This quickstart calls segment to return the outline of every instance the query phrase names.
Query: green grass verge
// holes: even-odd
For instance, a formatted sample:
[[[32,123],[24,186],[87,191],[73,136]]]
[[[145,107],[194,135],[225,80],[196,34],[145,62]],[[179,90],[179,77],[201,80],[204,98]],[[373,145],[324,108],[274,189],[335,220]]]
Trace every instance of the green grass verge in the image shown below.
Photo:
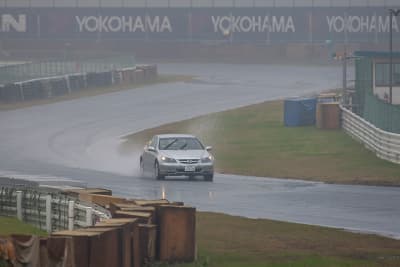
[[[376,267],[384,266],[389,267],[400,266],[400,241],[373,235],[365,235],[347,232],[336,229],[260,219],[250,219],[214,213],[197,212],[196,231],[199,254],[198,260],[193,263],[168,265],[157,263],[152,266],[207,267],[233,267],[237,266],[256,267],[260,266],[269,267]],[[0,235],[5,236],[12,234],[31,234],[45,236],[46,233],[21,222],[14,218],[0,217]]]
[[[184,75],[159,75],[156,81],[139,84],[125,85],[121,84],[108,87],[95,88],[91,88],[75,92],[70,94],[47,99],[32,100],[28,101],[12,103],[0,103],[0,110],[10,110],[28,107],[38,105],[48,104],[63,101],[76,99],[85,97],[89,97],[104,94],[126,90],[141,88],[145,87],[145,86],[163,83],[171,83],[175,82],[188,81],[192,79],[192,76]]]
[[[0,236],[5,236],[13,234],[22,234],[31,235],[46,236],[47,234],[46,232],[28,224],[24,223],[20,221],[16,218],[8,217],[0,217]]]
[[[194,263],[169,265],[157,264],[153,266],[165,266],[196,267],[200,266],[221,267],[262,267],[363,267],[400,266],[400,241],[372,235],[365,235],[329,228],[259,219],[250,219],[214,213],[197,213],[197,238],[199,253],[199,259]]]
[[[169,124],[128,136],[121,148],[121,153],[126,153],[143,148],[144,143],[154,134],[163,133],[190,133],[199,136],[205,144],[213,146],[213,153],[216,158],[216,171],[223,173],[251,175],[264,177],[295,178],[333,183],[384,185],[400,185],[400,166],[377,158],[374,153],[368,150],[361,144],[353,140],[341,130],[321,130],[314,127],[283,127],[283,101],[273,101],[228,111],[208,115],[185,121]]]

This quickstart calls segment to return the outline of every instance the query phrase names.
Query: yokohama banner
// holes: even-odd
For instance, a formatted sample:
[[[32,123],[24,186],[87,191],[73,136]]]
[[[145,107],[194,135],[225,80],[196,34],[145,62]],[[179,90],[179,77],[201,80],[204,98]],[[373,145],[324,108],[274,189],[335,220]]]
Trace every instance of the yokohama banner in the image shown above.
[[[390,19],[388,13],[384,7],[325,8],[321,7],[307,8],[279,8],[274,8],[122,8],[50,8],[10,9],[4,8],[0,10],[0,38],[80,39],[121,39],[198,41],[203,40],[211,41],[250,42],[269,42],[273,43],[286,42],[324,42],[328,40],[336,42],[372,42],[376,43],[387,42],[390,26]],[[395,41],[400,41],[400,19],[393,16],[393,35]]]

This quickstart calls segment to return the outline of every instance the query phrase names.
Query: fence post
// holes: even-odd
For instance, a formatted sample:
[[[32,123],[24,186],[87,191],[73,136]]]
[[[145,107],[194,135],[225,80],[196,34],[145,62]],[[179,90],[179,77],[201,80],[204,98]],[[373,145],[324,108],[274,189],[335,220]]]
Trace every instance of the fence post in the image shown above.
[[[68,230],[72,231],[74,228],[74,208],[75,204],[74,201],[70,200],[68,203]]]
[[[24,92],[23,88],[22,83],[17,83],[15,84],[19,85],[19,87],[21,99],[23,102],[25,99]]]
[[[86,224],[87,228],[89,226],[93,226],[93,218],[92,220],[93,211],[91,207],[86,207]]]
[[[65,75],[64,77],[66,80],[67,87],[68,91],[68,94],[71,94],[71,87],[70,82],[69,75]]]
[[[17,213],[17,218],[21,221],[23,220],[22,205],[22,191],[17,191],[16,194],[17,199],[16,203]]]
[[[47,195],[46,198],[46,231],[49,233],[53,232],[52,231],[52,199],[51,195]]]

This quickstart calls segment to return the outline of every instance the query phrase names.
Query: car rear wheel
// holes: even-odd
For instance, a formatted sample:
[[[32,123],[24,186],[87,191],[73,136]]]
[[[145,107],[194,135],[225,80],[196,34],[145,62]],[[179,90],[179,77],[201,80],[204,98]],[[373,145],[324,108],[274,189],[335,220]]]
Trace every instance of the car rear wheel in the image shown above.
[[[213,181],[214,174],[207,174],[209,175],[205,175],[204,178],[205,181]]]
[[[157,180],[164,180],[165,178],[165,176],[161,175],[160,172],[159,165],[157,161],[156,160],[154,167],[154,175]]]
[[[143,161],[144,160],[140,159],[140,176],[144,176],[144,166]]]

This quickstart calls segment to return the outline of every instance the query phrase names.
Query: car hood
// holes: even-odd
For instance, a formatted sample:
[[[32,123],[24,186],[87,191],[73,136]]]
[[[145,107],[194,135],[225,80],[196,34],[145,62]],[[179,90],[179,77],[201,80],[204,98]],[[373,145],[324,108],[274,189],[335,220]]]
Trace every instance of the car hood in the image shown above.
[[[162,155],[170,158],[179,159],[198,159],[203,158],[209,156],[209,154],[207,151],[203,150],[170,150],[166,151],[162,151],[161,154]]]

